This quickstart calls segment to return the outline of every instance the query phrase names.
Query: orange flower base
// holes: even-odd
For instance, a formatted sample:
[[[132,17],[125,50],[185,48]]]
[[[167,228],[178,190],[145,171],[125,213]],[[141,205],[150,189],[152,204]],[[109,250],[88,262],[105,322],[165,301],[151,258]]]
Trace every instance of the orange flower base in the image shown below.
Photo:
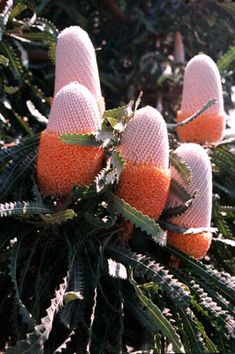
[[[152,165],[138,164],[134,164],[130,162],[127,162],[121,174],[116,194],[133,207],[152,218],[157,219],[163,211],[168,197],[170,182],[170,171],[158,168]]]
[[[82,186],[90,184],[94,181],[95,177],[102,167],[104,156],[104,150],[98,147],[91,147],[75,145],[65,144],[60,140],[60,136],[57,134],[49,132],[46,129],[41,135],[37,164],[37,179],[41,192],[46,196],[50,195],[59,196],[64,196],[68,194],[74,185],[78,185]]]
[[[212,239],[212,234],[209,232],[204,232],[197,234],[179,234],[172,232],[168,232],[167,241],[168,245],[172,246],[180,250],[190,256],[198,260],[202,259],[207,253],[209,249]]]
[[[206,112],[200,116],[190,123],[189,123],[184,126],[177,128],[177,133],[181,142],[193,142],[201,144],[209,143],[213,143],[221,140],[223,136],[225,125],[225,115],[218,113],[219,114],[207,113]],[[184,113],[178,110],[177,118],[177,122],[180,122],[192,115],[190,114]]]

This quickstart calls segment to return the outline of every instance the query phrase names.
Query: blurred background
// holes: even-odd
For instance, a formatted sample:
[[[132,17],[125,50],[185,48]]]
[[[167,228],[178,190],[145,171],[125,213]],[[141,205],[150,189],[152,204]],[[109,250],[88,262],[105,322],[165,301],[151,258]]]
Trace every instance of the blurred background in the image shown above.
[[[32,129],[41,130],[50,107],[49,97],[53,96],[54,74],[54,66],[53,62],[57,33],[69,25],[79,25],[89,33],[96,50],[103,94],[108,109],[127,103],[130,99],[135,98],[143,91],[142,104],[149,104],[159,109],[169,123],[174,121],[179,104],[182,90],[182,81],[185,64],[191,57],[200,52],[210,55],[219,67],[222,77],[226,110],[232,109],[234,96],[232,87],[235,80],[234,66],[235,62],[235,6],[232,1],[200,0],[143,1],[139,0],[70,0],[65,2],[56,0],[28,1],[9,1],[1,1],[1,12],[8,5],[13,6],[13,10],[3,32],[3,42],[15,51],[8,59],[5,46],[0,46],[0,51],[10,62],[8,67],[4,66],[4,59],[1,66],[5,71],[1,78],[0,93],[8,95],[12,107],[19,116],[29,115],[30,120],[41,116],[33,109],[36,108],[43,116],[33,123]],[[13,126],[21,124],[21,130],[26,128],[24,123],[14,118]],[[20,64],[18,78],[13,71],[17,66],[17,59]],[[3,111],[8,109],[5,103]],[[16,62],[11,62],[14,55]],[[42,91],[43,101],[39,96]]]

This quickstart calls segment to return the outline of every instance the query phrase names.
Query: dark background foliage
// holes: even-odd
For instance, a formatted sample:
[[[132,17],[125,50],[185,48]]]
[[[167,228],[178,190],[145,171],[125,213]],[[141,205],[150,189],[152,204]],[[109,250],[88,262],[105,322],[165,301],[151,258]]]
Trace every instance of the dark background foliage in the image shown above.
[[[208,255],[202,263],[193,260],[178,251],[166,247],[162,248],[142,231],[137,228],[127,250],[117,237],[116,213],[110,212],[108,229],[101,221],[107,210],[100,205],[103,200],[108,203],[105,193],[97,196],[92,189],[77,191],[81,201],[79,205],[71,199],[58,215],[51,198],[43,200],[37,188],[35,176],[35,163],[40,130],[45,129],[50,106],[50,99],[53,95],[55,47],[59,30],[71,25],[79,25],[87,30],[96,48],[103,94],[109,109],[126,103],[143,91],[142,105],[150,104],[161,109],[167,122],[174,121],[180,101],[184,64],[177,64],[174,57],[174,38],[177,31],[181,32],[184,41],[186,61],[199,52],[207,53],[217,62],[222,76],[226,109],[232,108],[231,89],[235,79],[234,67],[235,61],[234,35],[235,7],[232,1],[197,0],[185,1],[142,1],[138,0],[116,1],[109,0],[91,1],[72,0],[66,1],[47,0],[37,1],[17,0],[11,9],[11,1],[2,1],[0,11],[10,9],[10,16],[6,25],[6,12],[0,19],[2,40],[0,44],[0,143],[2,148],[0,155],[0,289],[3,299],[0,303],[1,322],[0,331],[0,349],[17,344],[15,348],[9,348],[7,353],[23,353],[25,349],[30,353],[118,353],[134,350],[166,352],[171,342],[176,352],[181,340],[188,352],[234,352],[233,328],[234,281],[228,273],[233,273],[235,200],[234,185],[235,170],[234,141],[211,147],[208,151],[211,158],[214,176],[213,224],[219,231]],[[109,257],[116,261],[116,279],[111,273],[108,263]],[[70,290],[78,298],[65,304],[65,294]],[[172,253],[183,266],[179,269],[171,267]],[[123,270],[122,263],[128,271],[128,280],[122,280]],[[173,148],[177,143],[174,133],[169,137]],[[78,294],[84,295],[84,300],[79,299]]]

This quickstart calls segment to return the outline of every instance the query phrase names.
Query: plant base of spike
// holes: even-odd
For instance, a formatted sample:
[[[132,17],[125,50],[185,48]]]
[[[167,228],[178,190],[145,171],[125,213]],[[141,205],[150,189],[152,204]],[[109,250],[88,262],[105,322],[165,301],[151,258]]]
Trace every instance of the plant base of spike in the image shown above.
[[[180,141],[185,142],[193,142],[201,144],[208,143],[213,143],[219,141],[223,138],[223,135],[225,127],[225,113],[205,113],[204,113],[193,121],[181,127],[177,127],[177,133]],[[177,117],[177,122],[181,122],[193,114],[191,113],[184,113],[178,110]]]
[[[168,197],[170,182],[170,170],[165,170],[152,165],[140,164],[136,164],[129,162],[127,162],[121,174],[116,194],[127,203],[152,219],[157,219],[163,211]]]
[[[104,156],[104,150],[98,147],[91,147],[85,146],[64,144],[60,139],[60,135],[45,130],[41,135],[37,164],[37,174],[38,182],[41,192],[46,196],[52,195],[57,196],[64,196],[68,194],[74,185],[78,185],[80,186],[87,185],[93,182],[96,176],[102,167]]]
[[[171,232],[168,232],[167,239],[167,244],[176,248],[180,250],[190,256],[198,260],[199,260],[206,256],[207,253],[209,249],[212,239],[212,233],[208,232],[204,232],[197,234],[179,234]]]
[[[124,241],[122,242],[127,242],[131,239],[133,235],[134,225],[129,221],[122,218],[120,218],[120,222],[119,226],[121,230],[118,235],[120,240]]]

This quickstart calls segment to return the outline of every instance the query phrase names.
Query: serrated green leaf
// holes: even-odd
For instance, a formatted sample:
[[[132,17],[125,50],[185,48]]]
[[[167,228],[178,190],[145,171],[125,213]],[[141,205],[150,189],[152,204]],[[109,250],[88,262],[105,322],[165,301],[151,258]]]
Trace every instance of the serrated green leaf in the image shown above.
[[[144,231],[149,235],[153,236],[157,242],[161,245],[165,245],[166,243],[166,237],[165,233],[157,223],[152,219],[148,216],[143,214],[139,211],[131,206],[123,200],[121,199],[117,196],[113,194],[111,194],[112,202],[113,203],[113,207],[119,215],[122,215],[125,219],[129,221],[133,224],[138,227],[143,231]]]
[[[130,101],[128,104],[114,109],[104,111],[103,118],[108,120],[112,127],[115,129],[116,124],[124,120],[128,117],[130,118],[132,115],[132,107],[134,103],[133,101]]]
[[[182,215],[183,214],[192,206],[193,200],[194,199],[191,199],[186,202],[186,203],[178,205],[174,207],[169,207],[165,209],[161,217],[170,218]]]
[[[1,184],[0,185],[0,195],[2,200],[7,197],[7,196],[14,187],[15,186],[17,181],[28,173],[30,169],[32,169],[33,164],[36,158],[36,153],[35,151],[31,151],[30,153],[23,158],[18,160],[18,159],[11,161],[4,169],[0,177]]]
[[[10,148],[0,150],[0,165],[4,164],[12,159],[18,159],[18,158],[26,156],[29,152],[31,152],[33,148],[37,147],[40,138],[39,134],[37,135],[32,136],[34,137],[27,137],[21,140],[20,143]]]
[[[196,119],[209,108],[214,105],[217,101],[215,98],[211,98],[208,102],[203,105],[198,111],[191,116],[182,121],[178,123],[171,124],[167,124],[167,126],[169,130],[176,129],[176,128],[184,126],[190,123]]]
[[[19,80],[23,80],[24,70],[23,66],[20,59],[18,55],[11,45],[10,45],[6,42],[0,42],[0,50],[3,54],[9,61],[9,65],[12,70],[14,76],[15,74]]]
[[[213,238],[213,241],[216,242],[222,243],[232,247],[235,247],[235,240],[222,238]]]
[[[62,134],[60,137],[61,141],[66,144],[72,144],[84,146],[99,146],[102,144],[96,140],[95,137],[95,136],[87,134]]]
[[[170,194],[173,194],[177,197],[183,202],[188,202],[190,200],[194,199],[196,192],[193,196],[188,193],[184,187],[175,180],[172,177],[170,185]]]
[[[111,166],[113,166],[115,169],[117,173],[117,174],[118,179],[120,175],[124,166],[125,162],[124,158],[123,157],[120,152],[121,151],[115,150],[112,153],[110,160]]]
[[[62,283],[59,285],[59,289],[55,291],[55,297],[51,300],[51,304],[46,310],[46,316],[41,319],[41,323],[35,327],[33,332],[27,334],[27,338],[25,340],[17,341],[16,346],[12,348],[12,347],[8,348],[6,352],[7,354],[11,354],[20,353],[20,354],[33,353],[43,354],[44,350],[44,344],[47,340],[49,336],[52,329],[52,325],[55,315],[63,304],[63,298],[67,284],[67,278],[64,278]]]
[[[15,247],[12,249],[11,254],[9,268],[9,274],[13,283],[14,288],[15,292],[16,306],[20,307],[19,308],[19,312],[22,317],[23,322],[27,324],[28,328],[33,329],[35,325],[35,322],[31,314],[26,307],[22,301],[19,290],[17,276],[17,272],[18,268],[17,265],[18,259],[20,252],[21,245],[25,237],[29,235],[32,230],[33,229],[30,229],[22,235],[18,234],[20,235],[19,240]]]
[[[117,119],[113,117],[108,117],[106,118],[112,128],[114,128],[115,127],[117,123]]]
[[[175,169],[179,174],[182,179],[185,183],[186,185],[190,184],[192,176],[191,173],[191,171],[188,165],[187,164],[176,152],[172,151],[170,153],[170,163]]]
[[[11,20],[18,16],[19,15],[25,10],[27,9],[27,5],[23,2],[18,2],[13,8],[11,11],[9,18]]]
[[[194,314],[189,308],[185,309],[183,309],[179,308],[180,318],[182,322],[184,331],[183,330],[183,334],[185,334],[185,343],[184,344],[188,352],[192,353],[193,354],[203,353],[205,349],[205,347],[202,336],[201,335],[201,326],[200,328],[197,321],[196,323],[196,318]]]
[[[229,68],[230,64],[234,61],[235,61],[235,46],[231,46],[226,53],[219,57],[219,58],[217,62],[218,69],[221,71],[225,71],[224,70]]]
[[[9,217],[28,216],[45,214],[46,213],[51,212],[51,209],[47,207],[42,204],[33,202],[26,202],[22,201],[24,202],[13,202],[2,204],[0,204],[0,217]]]
[[[9,63],[9,59],[2,55],[0,55],[0,65],[2,65],[6,67],[7,67]]]
[[[174,351],[178,353],[184,353],[183,347],[179,336],[176,332],[176,330],[168,320],[164,316],[158,306],[153,303],[150,299],[146,297],[142,291],[140,289],[134,279],[130,279],[130,281],[134,288],[137,296],[142,306],[151,318],[157,328],[161,331],[164,336],[166,336],[170,343],[172,343]]]
[[[20,89],[20,87],[18,86],[8,86],[4,85],[4,92],[11,95],[19,91]]]
[[[183,307],[187,307],[191,301],[189,291],[185,289],[185,285],[180,282],[175,278],[169,272],[165,267],[158,263],[153,259],[144,255],[138,254],[122,248],[113,246],[108,246],[107,251],[111,258],[123,264],[127,267],[132,267],[134,274],[138,277],[143,277],[151,280],[165,292],[169,298],[173,300],[179,306]]]
[[[182,227],[178,225],[167,222],[162,220],[161,223],[161,225],[165,227],[169,230],[176,233],[184,235],[188,234],[195,235],[193,234],[198,234],[204,232],[210,232],[212,233],[217,232],[217,228],[211,227],[192,228]]]
[[[70,220],[77,216],[73,209],[66,209],[68,210],[64,210],[51,214],[51,213],[49,214],[41,215],[41,217],[45,223],[52,225],[59,224],[66,222],[69,220]]]
[[[206,265],[201,262],[194,259],[188,256],[184,253],[172,247],[167,246],[167,249],[172,253],[178,257],[187,265],[187,269],[186,267],[184,271],[192,273],[213,286],[215,288],[222,294],[222,296],[229,300],[233,304],[235,304],[234,292],[235,290],[234,284],[232,283],[232,279],[224,279],[224,277],[220,276],[219,272],[212,268]]]

